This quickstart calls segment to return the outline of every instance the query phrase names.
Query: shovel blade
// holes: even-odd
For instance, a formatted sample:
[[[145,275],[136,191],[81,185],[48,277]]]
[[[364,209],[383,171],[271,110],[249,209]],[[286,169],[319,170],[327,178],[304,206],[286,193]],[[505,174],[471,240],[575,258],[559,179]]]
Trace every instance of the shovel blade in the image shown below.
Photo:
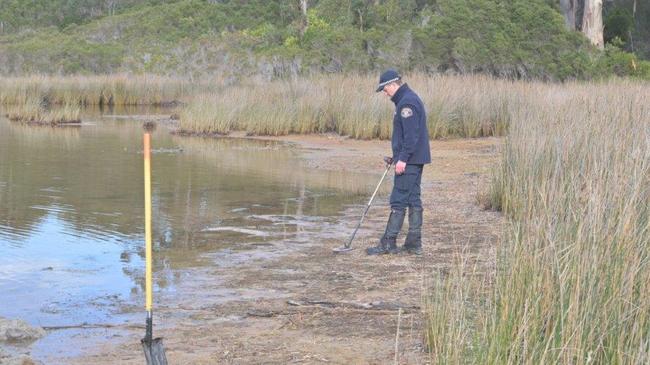
[[[355,249],[351,247],[340,246],[342,247],[334,248],[333,251],[335,253],[346,253],[351,251]]]
[[[151,341],[147,341],[146,339],[142,339],[141,342],[145,355],[147,365],[167,365],[167,361],[163,344],[162,338],[156,338]]]

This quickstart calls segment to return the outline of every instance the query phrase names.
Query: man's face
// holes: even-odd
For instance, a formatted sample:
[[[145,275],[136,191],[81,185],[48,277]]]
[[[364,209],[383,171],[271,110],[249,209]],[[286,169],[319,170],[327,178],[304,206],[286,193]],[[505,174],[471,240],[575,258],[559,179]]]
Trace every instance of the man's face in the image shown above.
[[[382,92],[390,98],[394,97],[393,96],[399,88],[399,86],[397,83],[393,82],[384,87]]]

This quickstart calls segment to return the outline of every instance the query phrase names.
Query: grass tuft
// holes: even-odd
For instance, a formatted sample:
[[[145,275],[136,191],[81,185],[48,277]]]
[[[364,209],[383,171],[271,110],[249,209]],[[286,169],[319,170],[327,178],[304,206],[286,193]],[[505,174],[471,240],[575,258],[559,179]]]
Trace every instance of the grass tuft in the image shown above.
[[[500,207],[508,218],[504,239],[497,247],[497,270],[491,274],[495,283],[482,308],[486,318],[469,323],[471,351],[464,351],[462,363],[531,364],[650,364],[650,209],[650,89],[644,84],[625,81],[616,81],[602,84],[531,85],[528,93],[522,94],[520,107],[509,108],[511,121],[501,163],[496,171],[490,196],[494,206]],[[443,327],[433,320],[428,327],[439,335],[435,338],[451,338],[454,342],[443,347],[430,340],[432,356],[442,363],[458,363],[457,354],[444,349],[467,348],[468,341],[458,335],[456,325]],[[457,282],[445,284],[472,288],[474,278],[457,276]],[[442,308],[459,305],[457,298],[440,298]],[[465,304],[464,312],[472,309],[471,304]],[[441,295],[435,291],[429,295],[435,298]]]
[[[54,126],[59,125],[75,123],[80,123],[80,118],[81,108],[77,105],[64,104],[66,105],[49,106],[38,99],[34,98],[29,98],[24,104],[11,106],[7,112],[7,118],[13,121],[21,122],[29,124],[50,125]]]
[[[53,105],[77,105],[81,106],[100,105],[104,106],[117,105],[163,105],[181,100],[192,88],[189,82],[179,79],[150,75],[134,76],[123,74],[92,76],[42,76],[38,75],[23,77],[6,77],[0,78],[0,82],[3,86],[0,90],[0,105],[22,105],[33,99],[38,99]]]

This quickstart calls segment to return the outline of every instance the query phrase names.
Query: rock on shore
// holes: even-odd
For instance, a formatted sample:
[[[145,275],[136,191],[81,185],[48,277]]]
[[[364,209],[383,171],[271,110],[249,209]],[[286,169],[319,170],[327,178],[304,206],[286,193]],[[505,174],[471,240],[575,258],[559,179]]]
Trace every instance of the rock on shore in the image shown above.
[[[9,319],[0,317],[0,342],[30,342],[38,339],[42,337],[46,334],[42,328],[38,327],[33,327],[24,321],[17,319]]]
[[[20,353],[27,349],[19,350],[23,345],[28,344],[44,336],[46,333],[41,327],[33,327],[24,321],[16,319],[9,319],[0,317],[0,365],[36,365],[41,363],[31,359],[28,354]],[[10,345],[7,349],[2,348],[3,343]],[[14,345],[19,345],[19,347],[14,347]],[[11,352],[6,350],[10,348]]]

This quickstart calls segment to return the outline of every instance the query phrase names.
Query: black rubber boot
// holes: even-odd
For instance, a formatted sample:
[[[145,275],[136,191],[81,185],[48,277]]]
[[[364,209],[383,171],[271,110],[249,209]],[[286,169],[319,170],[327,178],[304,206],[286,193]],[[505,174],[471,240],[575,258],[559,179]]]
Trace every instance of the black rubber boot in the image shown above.
[[[423,220],[423,208],[409,208],[409,228],[405,242],[403,247],[408,253],[418,255],[422,255],[421,229]]]
[[[405,217],[405,210],[396,209],[392,209],[387,223],[386,230],[378,245],[374,247],[367,248],[366,251],[368,255],[376,255],[392,253],[398,253],[399,251],[396,244],[397,235],[399,234]]]

